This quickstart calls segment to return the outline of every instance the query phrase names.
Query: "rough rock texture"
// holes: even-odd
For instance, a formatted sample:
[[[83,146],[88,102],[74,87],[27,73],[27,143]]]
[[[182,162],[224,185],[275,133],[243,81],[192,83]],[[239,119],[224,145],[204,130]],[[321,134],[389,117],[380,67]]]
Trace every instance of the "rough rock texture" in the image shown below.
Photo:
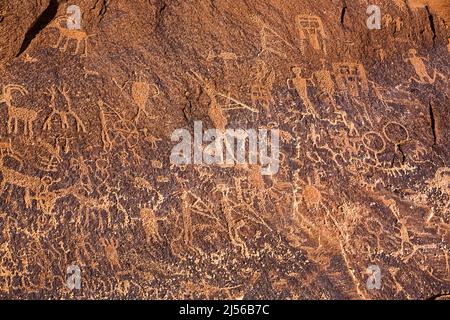
[[[1,0],[0,11],[0,298],[165,298],[366,299],[444,298],[450,291],[450,203],[449,47],[449,1],[241,0],[109,0],[37,1]],[[279,173],[262,177],[259,165],[219,166],[171,165],[172,132],[180,127],[192,131],[196,119],[206,128],[279,128],[281,133],[281,160]],[[69,4],[81,7],[81,30],[67,30],[64,19]],[[366,25],[368,5],[381,6],[382,30],[369,30]],[[71,264],[81,268],[81,289],[70,290],[66,285]],[[381,273],[381,288],[373,288],[374,274],[367,273],[375,265]],[[311,25],[316,36],[302,27]]]

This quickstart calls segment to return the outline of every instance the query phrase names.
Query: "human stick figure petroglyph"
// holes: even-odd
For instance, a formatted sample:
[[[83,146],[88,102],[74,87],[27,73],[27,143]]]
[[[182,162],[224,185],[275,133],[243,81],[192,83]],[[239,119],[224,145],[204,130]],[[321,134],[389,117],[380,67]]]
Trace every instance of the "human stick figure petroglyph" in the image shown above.
[[[45,171],[49,171],[56,172],[57,170],[57,166],[63,161],[60,155],[61,151],[61,148],[57,140],[59,139],[55,139],[55,146],[54,146],[40,138],[37,138],[37,141],[42,150],[45,152],[45,155],[39,155],[39,164],[43,167],[39,168]]]
[[[58,90],[64,97],[66,101],[67,107],[67,111],[58,110],[55,102],[57,92],[54,85],[48,91],[48,95],[50,95],[51,99],[49,106],[52,111],[45,121],[43,126],[43,130],[51,130],[52,126],[52,122],[53,118],[59,116],[61,124],[62,129],[69,129],[69,115],[75,120],[76,124],[77,131],[86,132],[86,128],[82,120],[78,116],[72,109],[72,103],[71,99],[69,95],[69,91],[64,85],[62,88],[58,88]]]
[[[67,20],[69,18],[62,16],[64,17],[58,17],[49,24],[49,28],[59,29],[59,37],[56,44],[52,48],[58,48],[65,53],[69,44],[70,40],[76,40],[76,48],[73,54],[77,54],[81,48],[82,42],[84,46],[84,51],[82,56],[86,57],[88,54],[88,39],[95,35],[89,35],[84,31],[76,29],[69,29],[63,26],[62,27],[62,22]],[[64,47],[60,48],[61,43],[61,42],[65,40]]]
[[[33,123],[36,119],[38,115],[36,111],[21,107],[14,107],[12,104],[12,92],[17,91],[23,95],[28,94],[28,91],[21,85],[10,84],[3,87],[2,94],[1,102],[5,103],[7,107],[8,115],[7,132],[17,134],[18,130],[18,122],[21,121],[24,123],[24,134],[32,138],[33,136]]]

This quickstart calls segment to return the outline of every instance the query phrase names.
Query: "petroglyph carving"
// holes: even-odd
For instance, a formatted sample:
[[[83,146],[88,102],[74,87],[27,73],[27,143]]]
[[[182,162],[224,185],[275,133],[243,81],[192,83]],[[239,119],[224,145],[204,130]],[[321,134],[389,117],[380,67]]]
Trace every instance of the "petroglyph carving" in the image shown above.
[[[252,20],[260,29],[259,33],[260,39],[261,49],[258,55],[259,57],[264,53],[271,53],[286,60],[287,56],[284,50],[286,46],[294,50],[294,47],[277,32],[267,25],[261,18],[257,16],[253,16]]]
[[[42,149],[46,153],[43,155],[39,154],[39,161],[42,170],[46,171],[57,172],[57,166],[63,161],[60,155],[61,151],[61,148],[56,140],[56,146],[54,146],[39,138],[37,140]]]
[[[5,155],[14,155],[13,146],[11,140],[11,138],[7,139],[9,140],[0,140],[0,156],[2,157]]]
[[[295,76],[294,78],[287,80],[287,84],[289,89],[291,89],[291,84],[293,85],[297,93],[302,100],[306,108],[306,114],[310,114],[314,117],[319,117],[312,103],[309,98],[308,91],[308,81],[312,82],[312,78],[304,78],[302,75],[302,67],[296,66],[291,69]]]
[[[226,64],[231,62],[237,66],[237,64],[238,56],[234,53],[233,52],[221,51],[218,54],[216,50],[212,51],[209,51],[208,55],[206,59],[207,62],[210,62],[217,59],[224,61],[225,63]]]
[[[162,4],[98,1],[94,9],[84,6],[86,21],[108,41],[89,50],[89,59],[79,61],[85,45],[51,28],[53,46],[58,39],[61,50],[37,48],[46,37],[29,37],[39,30],[32,26],[19,31],[29,31],[18,56],[0,65],[0,157],[0,298],[65,298],[223,299],[336,299],[409,299],[430,297],[450,288],[450,170],[448,161],[446,109],[449,96],[438,70],[447,76],[444,55],[447,40],[440,14],[431,7],[419,13],[398,10],[395,4],[404,7],[406,0],[383,1],[392,16],[384,18],[389,28],[367,34],[364,9],[319,0],[316,5],[323,24],[313,15],[298,23],[296,6],[288,1],[270,1],[263,4],[250,0],[243,5],[221,1],[194,8],[195,1],[179,7],[170,5],[159,13]],[[265,148],[251,137],[256,128],[278,131],[281,141],[277,175],[262,175],[265,164],[256,164],[249,158]],[[202,142],[185,153],[191,155],[203,150],[197,165],[174,165],[170,160],[170,132],[182,128],[189,138]],[[226,164],[208,165],[215,152],[212,142],[230,137],[220,149],[245,150],[243,157],[233,153]],[[82,291],[69,291],[64,287],[67,266],[73,264],[82,270]],[[366,290],[366,266],[379,265],[383,275],[383,290]],[[17,116],[7,110],[6,85],[12,83],[25,85],[9,91],[9,105],[36,112],[38,117]],[[202,120],[205,127],[223,130],[210,139],[195,124]],[[249,21],[249,8],[266,19],[257,26]],[[167,32],[162,49],[153,34],[145,36],[146,31]],[[417,76],[412,58],[422,59],[425,73]],[[37,20],[39,25],[56,7],[52,6]],[[140,18],[148,12],[153,12],[148,25]],[[406,46],[404,63],[398,50]],[[196,34],[208,27],[205,38]],[[416,46],[415,56],[406,52]],[[133,69],[143,71],[130,77]],[[168,16],[178,17],[181,25]],[[195,139],[198,131],[204,139]]]
[[[313,74],[315,80],[314,85],[318,88],[319,92],[319,97],[323,96],[324,95],[328,97],[332,102],[333,105],[335,105],[334,95],[335,91],[335,84],[332,77],[331,72],[327,69],[326,65],[326,61],[325,59],[321,59],[322,65],[322,69],[313,73],[315,74]]]
[[[208,112],[208,115],[213,123],[215,128],[223,132],[224,132],[228,123],[228,119],[224,111],[234,110],[239,109],[245,109],[257,113],[258,111],[251,107],[231,97],[229,94],[227,95],[217,91],[216,85],[206,80],[196,72],[192,72],[192,74],[188,74],[197,82],[198,82],[210,100]],[[228,105],[224,106],[220,103],[218,99],[220,97],[226,99]]]
[[[149,130],[146,128],[144,128],[143,131],[144,137],[144,141],[146,141],[148,143],[152,150],[155,150],[159,147],[157,147],[157,142],[162,141],[162,139],[157,138],[148,132]]]
[[[144,230],[146,234],[148,240],[156,242],[161,241],[162,239],[159,232],[158,221],[161,220],[157,218],[154,211],[152,209],[148,208],[143,208],[140,210],[140,214]]]
[[[108,132],[108,124],[105,109],[105,107],[110,107],[101,100],[97,101],[97,105],[99,108],[99,117],[101,128],[101,137],[104,151],[110,151],[112,148],[113,144]]]
[[[397,86],[393,89],[386,89],[372,81],[368,81],[372,86],[373,91],[375,95],[382,103],[387,109],[392,109],[389,104],[396,104],[410,106],[421,105],[421,102],[413,95],[409,92],[401,89],[402,85]]]
[[[43,126],[43,130],[51,130],[52,126],[52,122],[54,117],[59,117],[60,122],[62,130],[69,129],[69,117],[71,117],[75,120],[76,124],[77,131],[87,132],[82,120],[78,116],[72,109],[72,103],[71,99],[69,95],[70,92],[65,85],[61,88],[58,88],[58,91],[62,94],[65,99],[67,107],[67,111],[57,109],[56,102],[56,97],[57,93],[54,85],[49,89],[48,89],[47,93],[51,98],[49,106],[52,111],[47,118]]]
[[[429,189],[436,188],[448,197],[447,203],[444,206],[444,212],[450,209],[450,168],[446,167],[441,167],[436,171],[435,176],[431,179],[427,180],[427,184]]]
[[[230,191],[228,186],[221,184],[217,186],[217,190],[221,193],[221,208],[222,212],[225,216],[226,222],[227,222],[228,232],[232,244],[240,249],[242,254],[247,257],[249,256],[248,248],[246,244],[242,239],[239,233],[240,228],[245,226],[245,220],[237,220],[233,217],[232,212],[232,206],[229,200],[228,192]]]
[[[382,20],[385,28],[390,28],[388,27],[392,24],[390,23],[394,23],[395,32],[399,32],[403,26],[403,22],[401,18],[400,17],[396,17],[395,20],[391,15],[387,14],[385,15],[384,15]]]
[[[410,79],[422,84],[432,84],[436,81],[436,77],[439,76],[446,80],[445,76],[437,71],[435,68],[433,71],[433,77],[430,76],[425,65],[424,61],[429,61],[429,59],[424,57],[417,56],[417,49],[410,49],[406,55],[404,53],[402,56],[404,62],[409,62],[413,67],[417,77],[411,77]]]
[[[306,52],[305,51],[305,43],[307,42],[316,50],[321,51],[326,54],[327,52],[326,48],[325,39],[327,38],[322,21],[319,16],[303,15],[298,15],[296,18],[296,22],[298,30],[302,53]]]
[[[78,158],[71,158],[70,163],[70,168],[78,170],[79,178],[79,180],[78,185],[80,189],[85,191],[89,193],[93,192],[94,186],[92,181],[90,172],[90,168],[81,154],[80,156],[79,154]]]
[[[4,159],[3,155],[0,159],[0,171],[3,177],[0,186],[0,194],[4,194],[3,193],[7,184],[21,188],[25,190],[24,198],[24,202],[27,209],[31,208],[31,191],[36,197],[42,193],[47,191],[52,181],[49,177],[39,178],[32,176],[27,175],[11,169],[4,165]]]
[[[395,122],[389,122],[383,127],[383,131],[384,135],[388,141],[397,146],[398,146],[405,143],[409,140],[409,133],[405,126],[399,123]]]
[[[393,19],[391,15],[389,14],[385,14],[382,19],[383,24],[385,28],[388,28],[391,23],[392,23]]]
[[[214,85],[209,82],[204,80],[201,76],[194,72],[195,79],[199,82],[205,92],[208,96],[210,100],[208,115],[214,124],[215,128],[224,131],[228,123],[228,120],[219,103],[217,99],[217,93],[215,85]]]
[[[360,96],[361,93],[367,93],[369,89],[365,69],[363,65],[359,63],[334,63],[333,68],[336,79],[337,86],[340,91],[348,92],[351,96],[356,97]]]
[[[24,134],[32,138],[33,136],[33,123],[36,119],[39,114],[35,111],[31,110],[27,108],[19,107],[14,107],[12,104],[12,94],[15,90],[23,95],[28,94],[28,91],[21,85],[10,84],[3,87],[2,96],[0,101],[6,104],[8,113],[8,117],[7,130],[9,134],[13,132],[17,135],[19,121],[23,122],[24,126]]]
[[[374,131],[364,133],[362,140],[363,139],[364,146],[367,148],[372,151],[376,154],[380,154],[384,151],[386,147],[386,143],[383,138],[379,133]]]
[[[134,120],[137,121],[142,113],[151,119],[157,119],[154,117],[149,115],[146,109],[146,105],[148,100],[156,97],[160,95],[159,87],[155,84],[150,84],[145,81],[137,81],[133,83],[131,91],[132,97],[135,103],[138,107],[138,111],[136,115]],[[155,89],[154,90],[154,94],[150,96],[151,88]]]
[[[325,194],[323,185],[320,182],[320,178],[317,172],[315,172],[314,179],[312,181],[311,177],[307,177],[307,181],[305,181],[301,178],[299,170],[295,171],[294,184],[294,188],[301,188],[301,192],[298,196],[300,195],[300,201],[303,201],[306,206],[309,210],[313,209],[317,210],[319,209],[329,210],[328,206],[326,206],[324,201],[323,194]]]
[[[75,56],[81,49],[82,44],[84,48],[82,56],[88,56],[88,39],[94,35],[88,35],[85,31],[77,29],[69,29],[62,25],[67,25],[68,17],[58,17],[52,21],[49,25],[50,28],[58,29],[59,33],[59,37],[56,43],[52,48],[59,48],[61,51],[66,52],[68,48],[69,42],[72,40],[76,41],[76,47],[74,52]],[[65,41],[64,45],[60,48],[63,41]]]
[[[261,105],[269,117],[271,116],[270,106],[274,104],[274,101],[272,95],[272,88],[275,81],[275,74],[273,70],[269,70],[265,62],[260,60],[257,66],[254,77],[254,82],[251,87],[251,100],[253,105],[256,106]]]
[[[118,249],[118,241],[114,239],[107,239],[103,238],[99,240],[104,249],[106,257],[110,265],[113,269],[121,269],[121,266],[117,249]]]

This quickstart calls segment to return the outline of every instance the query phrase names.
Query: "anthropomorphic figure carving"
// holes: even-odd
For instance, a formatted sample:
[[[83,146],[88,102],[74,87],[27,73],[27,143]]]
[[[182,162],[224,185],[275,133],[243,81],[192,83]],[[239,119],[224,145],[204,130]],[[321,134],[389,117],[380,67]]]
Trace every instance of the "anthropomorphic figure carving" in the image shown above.
[[[434,70],[433,77],[430,76],[425,65],[424,61],[429,61],[428,58],[417,56],[417,49],[410,49],[407,55],[403,55],[403,60],[410,63],[413,67],[418,78],[412,77],[409,79],[424,84],[432,84],[436,81],[436,76],[438,75],[445,79],[443,75]]]
[[[315,16],[305,15],[298,15],[296,18],[296,22],[298,30],[301,43],[302,52],[304,52],[305,42],[309,42],[310,45],[316,50],[322,50],[326,55],[326,49],[325,40],[327,37],[325,33],[324,28],[322,21],[319,17]]]
[[[302,68],[298,66],[292,67],[292,71],[296,77],[287,80],[289,90],[292,84],[296,90],[297,93],[302,100],[306,108],[308,114],[310,114],[314,117],[316,117],[317,113],[314,107],[309,98],[308,91],[308,81],[312,81],[310,78],[306,78],[302,76]]]

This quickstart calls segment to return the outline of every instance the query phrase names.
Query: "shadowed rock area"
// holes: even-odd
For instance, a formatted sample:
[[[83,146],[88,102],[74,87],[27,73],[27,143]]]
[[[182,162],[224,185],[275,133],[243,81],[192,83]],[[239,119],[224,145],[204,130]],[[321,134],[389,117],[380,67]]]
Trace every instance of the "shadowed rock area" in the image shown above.
[[[449,105],[450,7],[448,1],[358,0],[241,0],[72,0],[1,1],[0,5],[0,298],[64,299],[448,299],[450,288],[450,113]],[[266,130],[279,133],[279,163],[270,174],[263,174],[268,163],[244,161],[219,164],[175,164],[170,158],[179,140],[172,136],[177,129],[185,129],[194,140],[194,123],[200,121],[206,129]],[[381,29],[368,30],[369,5],[381,8]],[[78,7],[80,28],[68,28],[76,19]],[[203,149],[204,160],[212,149]]]

